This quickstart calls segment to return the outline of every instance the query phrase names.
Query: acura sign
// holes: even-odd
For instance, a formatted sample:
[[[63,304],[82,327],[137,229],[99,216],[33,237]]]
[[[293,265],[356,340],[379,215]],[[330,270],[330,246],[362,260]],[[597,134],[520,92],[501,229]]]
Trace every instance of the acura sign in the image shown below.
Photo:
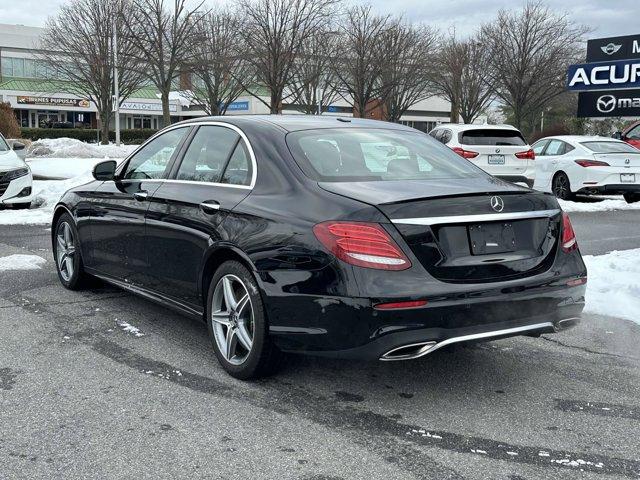
[[[631,36],[615,37],[589,40],[587,46],[587,63],[569,66],[567,81],[567,89],[579,92],[578,105],[578,117],[635,117],[640,116],[640,34]]]
[[[578,117],[587,117],[640,116],[640,89],[634,89],[630,90],[623,90],[612,92],[584,92],[580,94],[578,109]]]

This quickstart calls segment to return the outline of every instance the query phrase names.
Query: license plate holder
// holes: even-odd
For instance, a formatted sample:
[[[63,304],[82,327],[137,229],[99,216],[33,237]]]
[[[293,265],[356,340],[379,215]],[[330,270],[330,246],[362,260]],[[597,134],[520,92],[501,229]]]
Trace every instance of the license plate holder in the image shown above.
[[[513,252],[517,249],[515,233],[512,223],[491,223],[487,224],[469,225],[468,227],[469,238],[472,255],[486,255]]]
[[[626,174],[620,174],[620,179],[621,183],[635,183],[636,179],[635,176],[636,175],[632,173],[628,173]]]
[[[503,155],[490,154],[489,156],[488,154],[488,164],[493,165],[504,165],[505,163],[505,156]]]

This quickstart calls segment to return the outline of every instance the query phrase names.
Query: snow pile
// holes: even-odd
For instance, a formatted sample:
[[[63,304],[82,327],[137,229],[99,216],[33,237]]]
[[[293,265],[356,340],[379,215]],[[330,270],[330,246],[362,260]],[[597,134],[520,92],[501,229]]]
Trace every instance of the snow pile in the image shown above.
[[[35,255],[15,254],[4,257],[0,257],[0,272],[5,271],[28,270],[39,270],[46,262],[45,258]]]
[[[96,164],[104,161],[104,159],[88,158],[36,158],[26,160],[32,171],[34,178],[39,179],[70,179],[80,175],[86,172],[91,172]],[[119,162],[124,159],[110,159]]]
[[[588,270],[588,278],[585,311],[597,314],[612,316],[633,321],[640,324],[640,248],[622,251],[614,251],[604,255],[596,256],[583,256]]]
[[[621,197],[618,199],[610,197],[604,200],[596,202],[584,202],[566,201],[558,199],[558,201],[563,210],[567,212],[600,212],[618,210],[640,210],[640,202],[629,204]]]
[[[50,224],[53,216],[53,209],[63,194],[69,189],[73,187],[85,184],[93,180],[92,174],[88,172],[72,179],[61,181],[33,181],[33,190],[35,194],[35,198],[32,204],[32,208],[28,210],[0,210],[0,225],[37,225]]]
[[[121,329],[125,332],[131,334],[136,337],[141,337],[145,335],[145,334],[140,331],[140,329],[124,321],[116,319],[116,322]]]
[[[43,139],[35,141],[28,147],[27,153],[27,157],[83,158],[101,158],[99,159],[111,158],[116,159],[125,157],[131,153],[137,148],[137,145],[122,145],[118,147],[114,144],[103,145],[86,143],[76,139],[66,138],[59,138],[55,139]]]

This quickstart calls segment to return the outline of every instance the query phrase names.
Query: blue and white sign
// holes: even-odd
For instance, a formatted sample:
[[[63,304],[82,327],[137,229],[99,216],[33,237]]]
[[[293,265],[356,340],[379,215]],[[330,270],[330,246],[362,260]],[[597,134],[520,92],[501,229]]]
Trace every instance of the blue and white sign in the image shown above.
[[[227,111],[248,111],[249,109],[249,101],[236,101],[227,105]]]
[[[571,65],[568,70],[568,82],[567,86],[569,90],[607,90],[633,88],[640,88],[640,60],[636,59],[609,62],[590,63]]]
[[[338,112],[338,107],[331,105],[327,107],[327,110],[328,112],[333,113]]]

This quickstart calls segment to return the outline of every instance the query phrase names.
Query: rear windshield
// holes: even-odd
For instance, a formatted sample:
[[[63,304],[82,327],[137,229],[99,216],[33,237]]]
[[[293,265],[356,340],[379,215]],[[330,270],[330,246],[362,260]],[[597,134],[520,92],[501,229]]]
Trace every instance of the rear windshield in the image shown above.
[[[481,170],[470,163],[439,142],[423,133],[392,130],[347,128],[349,129],[331,129],[309,130],[290,133],[285,139],[296,161],[307,176],[319,181],[341,182],[354,181],[377,181],[476,177],[484,174]]]
[[[588,149],[596,153],[631,153],[640,154],[640,150],[628,144],[623,142],[603,141],[591,141],[589,142],[582,142],[581,144]]]
[[[521,134],[517,131],[509,129],[500,130],[498,129],[474,129],[459,133],[459,143],[464,145],[485,146],[523,146],[527,144]]]

